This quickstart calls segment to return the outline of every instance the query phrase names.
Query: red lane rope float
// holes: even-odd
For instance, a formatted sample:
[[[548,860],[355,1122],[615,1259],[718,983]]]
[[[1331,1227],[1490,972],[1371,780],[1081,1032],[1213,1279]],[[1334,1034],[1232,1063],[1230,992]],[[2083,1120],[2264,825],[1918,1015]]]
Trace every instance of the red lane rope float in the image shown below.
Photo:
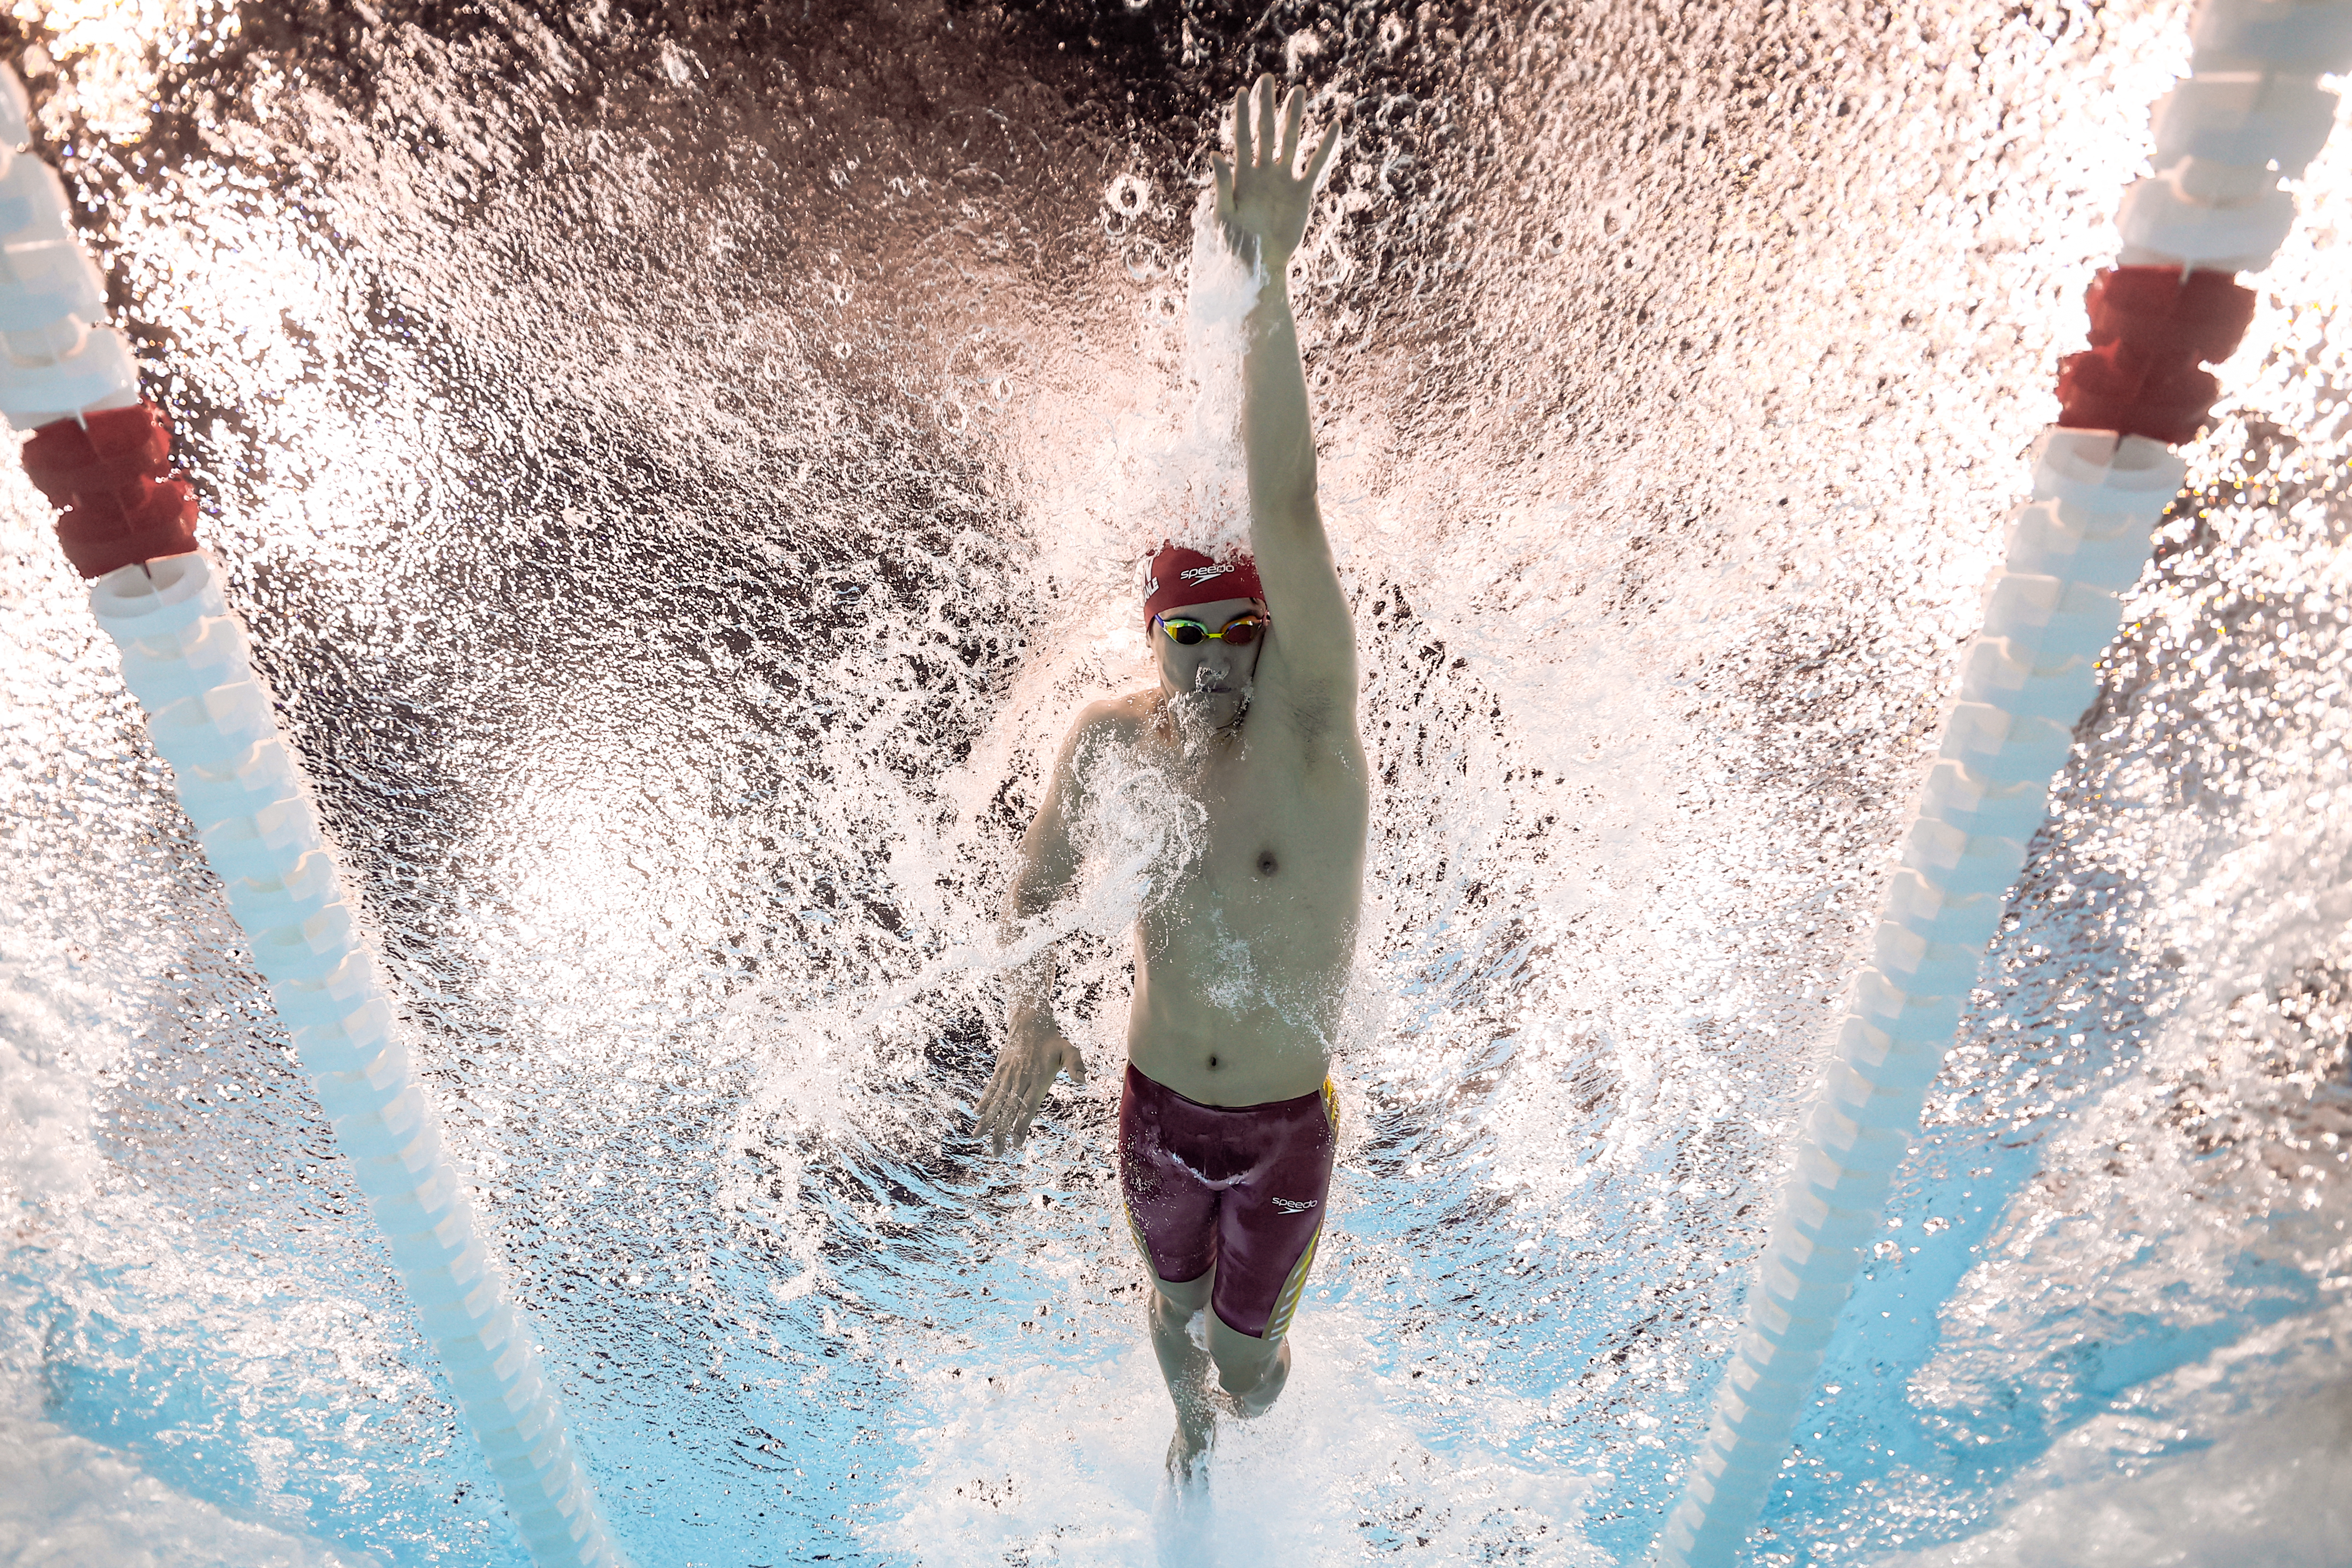
[[[1782,1474],[1884,1206],[1984,953],[2045,807],[2048,779],[2068,759],[2074,720],[2097,696],[2099,660],[2150,553],[2151,535],[2188,475],[2172,447],[2196,440],[2222,389],[2202,365],[2228,360],[2252,323],[2257,300],[2233,275],[2268,268],[2293,226],[2295,204],[2279,182],[2298,177],[2324,144],[2339,104],[2316,78],[2352,69],[2352,0],[2200,0],[2190,27],[2191,70],[2157,104],[2153,174],[2128,186],[2116,213],[2122,264],[2097,273],[2086,293],[2090,346],[2060,363],[2060,421],[2036,443],[2031,499],[2011,515],[2002,563],[1988,588],[1984,614],[1883,902],[1869,963],[1856,977],[1816,1102],[1792,1141],[1792,1161],[1747,1296],[1746,1321],[1714,1394],[1712,1421],[1651,1558],[1657,1568],[1732,1568]]]
[[[56,530],[65,554],[81,576],[92,579],[141,562],[194,552],[198,504],[192,486],[170,468],[171,426],[151,402],[131,407],[97,411],[41,426],[23,446],[23,465],[35,484],[60,513]]]
[[[0,360],[0,414],[12,427],[37,426],[20,452],[27,474],[60,515],[57,536],[69,562],[91,584],[92,616],[120,648],[124,681],[148,715],[149,734],[226,892],[319,1104],[390,1247],[392,1261],[532,1560],[543,1568],[625,1568],[567,1426],[555,1374],[543,1362],[466,1195],[467,1180],[447,1158],[371,946],[316,818],[296,752],[276,728],[272,693],[247,659],[247,639],[194,533],[199,506],[189,482],[171,468],[172,426],[152,404],[138,400],[136,366],[120,332],[84,318],[103,309],[103,281],[72,235],[57,174],[30,153],[22,84],[0,63],[0,320],[9,338]],[[51,289],[36,262],[74,274],[74,289]]]
[[[2255,314],[2256,296],[2228,273],[2161,267],[2122,267],[2099,270],[2085,295],[2092,347],[2062,360],[2058,385],[2063,428],[2110,430],[2176,445],[2193,441],[2210,421],[2210,411],[2221,391],[2219,380],[2198,366],[2225,360],[2234,352]]]

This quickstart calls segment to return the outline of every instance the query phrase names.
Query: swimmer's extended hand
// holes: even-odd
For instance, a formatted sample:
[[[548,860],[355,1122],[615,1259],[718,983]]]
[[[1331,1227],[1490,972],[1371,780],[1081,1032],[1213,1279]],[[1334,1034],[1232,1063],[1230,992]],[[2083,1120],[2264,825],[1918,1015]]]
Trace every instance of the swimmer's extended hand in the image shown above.
[[[1296,174],[1307,99],[1303,89],[1294,87],[1276,107],[1276,86],[1270,73],[1236,96],[1234,106],[1234,158],[1212,157],[1217,215],[1230,236],[1255,240],[1259,257],[1269,273],[1276,275],[1300,244],[1310,215],[1315,186],[1341,138],[1335,128],[1321,138],[1303,175]]]
[[[976,1134],[991,1142],[993,1152],[1002,1155],[1008,1146],[1017,1150],[1027,1136],[1031,1123],[1057,1074],[1066,1070],[1075,1084],[1083,1087],[1087,1074],[1080,1049],[1052,1026],[1016,1031],[1000,1052],[991,1083],[981,1099],[976,1116]]]

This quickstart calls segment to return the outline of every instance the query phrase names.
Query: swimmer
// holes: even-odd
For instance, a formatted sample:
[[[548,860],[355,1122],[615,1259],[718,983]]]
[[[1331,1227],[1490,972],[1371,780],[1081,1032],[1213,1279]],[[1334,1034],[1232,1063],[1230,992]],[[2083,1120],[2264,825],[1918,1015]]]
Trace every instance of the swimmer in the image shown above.
[[[1275,1403],[1291,1365],[1286,1338],[1324,1223],[1337,1128],[1328,1068],[1360,919],[1369,805],[1368,770],[1358,723],[1355,634],[1319,513],[1311,415],[1285,273],[1309,218],[1314,187],[1339,139],[1333,131],[1297,174],[1305,95],[1296,88],[1280,102],[1269,75],[1234,103],[1234,158],[1213,160],[1216,213],[1239,256],[1261,263],[1265,282],[1246,323],[1242,427],[1250,501],[1250,553],[1222,560],[1169,543],[1150,563],[1142,620],[1158,664],[1158,687],[1087,708],[1060,751],[1045,803],[1026,833],[1004,917],[1007,930],[1041,914],[1071,887],[1078,868],[1073,827],[1087,816],[1082,762],[1108,746],[1137,753],[1202,809],[1202,845],[1169,886],[1155,889],[1134,929],[1134,981],[1118,1142],[1126,1218],[1151,1277],[1149,1329],[1177,1412],[1168,1468],[1180,1487],[1202,1478],[1219,1412],[1253,1416]],[[1020,1144],[1057,1072],[1084,1082],[1085,1062],[1052,1016],[1055,961],[1050,949],[1013,974],[1005,1042],[977,1111],[978,1131],[999,1152]],[[1189,1329],[1206,1309],[1205,1352]]]

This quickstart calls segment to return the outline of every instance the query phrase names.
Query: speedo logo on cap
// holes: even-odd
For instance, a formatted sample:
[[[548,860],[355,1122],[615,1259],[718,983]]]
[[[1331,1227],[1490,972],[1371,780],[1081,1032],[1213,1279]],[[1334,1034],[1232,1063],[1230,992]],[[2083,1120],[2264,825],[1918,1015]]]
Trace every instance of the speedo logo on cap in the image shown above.
[[[1195,585],[1231,573],[1234,569],[1231,563],[1217,563],[1209,565],[1186,569],[1179,574],[1180,581]],[[1145,589],[1146,597],[1157,595],[1161,584],[1156,574],[1148,579]]]

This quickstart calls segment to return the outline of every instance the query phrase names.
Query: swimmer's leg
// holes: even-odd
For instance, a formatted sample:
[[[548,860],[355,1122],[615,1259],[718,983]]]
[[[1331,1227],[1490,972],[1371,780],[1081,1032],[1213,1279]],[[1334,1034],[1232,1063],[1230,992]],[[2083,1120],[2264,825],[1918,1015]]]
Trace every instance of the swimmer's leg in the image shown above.
[[[1216,1410],[1207,1384],[1213,1357],[1194,1341],[1189,1326],[1209,1300],[1214,1270],[1191,1281],[1172,1282],[1152,1276],[1153,1288],[1147,1309],[1151,1341],[1177,1414],[1177,1427],[1166,1458],[1171,1479],[1181,1487],[1204,1478],[1206,1459],[1214,1441]],[[1218,1327],[1212,1317],[1212,1333]]]
[[[1237,1414],[1245,1418],[1261,1415],[1275,1403],[1286,1384],[1292,1359],[1286,1336],[1264,1338],[1244,1334],[1226,1324],[1213,1310],[1209,1316],[1209,1354],[1217,1368],[1219,1385],[1233,1400]]]
[[[1215,1270],[1208,1337],[1221,1387],[1244,1418],[1261,1414],[1274,1404],[1286,1384],[1292,1362],[1286,1336],[1312,1270],[1328,1196],[1337,1139],[1336,1093],[1328,1079],[1321,1091],[1255,1109],[1262,1151],[1257,1167],[1220,1199]]]

